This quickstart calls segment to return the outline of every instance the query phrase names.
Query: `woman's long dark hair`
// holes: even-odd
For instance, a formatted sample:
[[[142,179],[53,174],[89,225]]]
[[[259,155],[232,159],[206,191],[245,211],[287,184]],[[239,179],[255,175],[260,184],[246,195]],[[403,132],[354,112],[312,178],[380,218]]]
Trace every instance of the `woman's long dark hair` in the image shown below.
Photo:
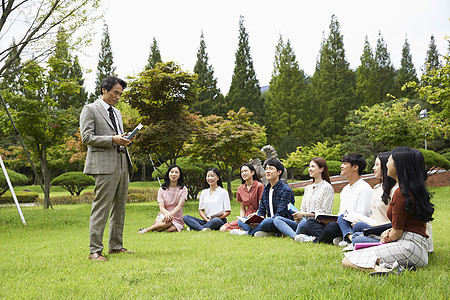
[[[252,173],[252,171],[254,172],[253,176],[253,180],[260,181],[260,180],[256,172],[256,171],[255,167],[251,164],[250,163],[247,163],[243,164],[240,168],[240,170],[245,166],[249,168]],[[244,184],[245,182],[245,180],[241,178],[241,183]]]
[[[390,192],[396,183],[395,179],[392,178],[387,175],[387,166],[386,166],[388,159],[391,154],[391,152],[382,152],[377,155],[378,159],[379,158],[381,166],[382,174],[382,184],[383,194],[381,199],[384,204],[387,205],[389,204],[390,196]]]
[[[172,169],[176,167],[179,170],[180,176],[177,181],[177,186],[179,186],[181,190],[184,186],[184,179],[183,174],[180,167],[177,165],[171,165],[166,173],[164,178],[164,182],[161,187],[165,190],[169,187],[170,183],[170,181],[169,174]]]
[[[216,168],[214,167],[210,167],[206,172],[205,177],[205,186],[204,188],[206,189],[210,187],[207,181],[206,180],[206,176],[209,171],[213,171],[218,177],[219,178],[217,182],[218,186],[222,187],[223,189],[223,185],[220,177],[220,171]]]
[[[329,183],[331,183],[329,173],[328,167],[325,159],[320,157],[316,157],[310,160],[313,161],[317,164],[319,168],[324,168],[324,169],[321,176],[323,177],[321,178]],[[315,182],[315,180],[313,177],[313,182]]]
[[[406,200],[406,211],[410,212],[412,208],[412,197],[415,203],[414,213],[417,218],[425,222],[433,220],[432,215],[434,211],[434,206],[430,201],[432,196],[428,191],[425,184],[427,178],[427,174],[423,154],[418,150],[405,147],[399,147],[392,150],[392,155],[397,173],[399,186],[401,192],[404,196]]]

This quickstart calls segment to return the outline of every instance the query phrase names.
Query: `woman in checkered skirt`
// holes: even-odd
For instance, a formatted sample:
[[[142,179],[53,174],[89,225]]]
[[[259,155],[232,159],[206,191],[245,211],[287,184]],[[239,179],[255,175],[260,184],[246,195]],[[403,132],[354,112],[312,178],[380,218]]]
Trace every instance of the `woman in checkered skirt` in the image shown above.
[[[430,221],[434,210],[433,205],[430,201],[431,195],[424,184],[427,177],[423,155],[420,151],[406,147],[398,147],[392,151],[387,163],[388,175],[397,181],[399,187],[394,193],[386,214],[391,221],[392,227],[382,233],[381,238],[383,245],[347,252],[342,261],[343,267],[348,267],[366,270],[388,271],[379,267],[381,263],[384,267],[392,265],[396,262],[401,266],[410,268],[414,267],[419,268],[428,265],[428,254],[426,243],[427,236],[426,231],[426,222]]]

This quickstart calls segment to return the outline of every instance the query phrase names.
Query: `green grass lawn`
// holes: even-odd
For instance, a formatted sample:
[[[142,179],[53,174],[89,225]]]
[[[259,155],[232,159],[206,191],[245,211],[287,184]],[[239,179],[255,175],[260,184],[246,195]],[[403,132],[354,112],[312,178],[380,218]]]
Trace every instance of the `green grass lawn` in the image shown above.
[[[435,195],[433,199],[436,209],[433,222],[434,252],[430,256],[428,267],[398,276],[371,278],[367,273],[341,268],[342,249],[332,245],[295,243],[290,238],[259,238],[232,236],[228,233],[183,231],[179,233],[153,233],[138,235],[137,230],[152,223],[158,211],[157,203],[152,202],[128,204],[124,235],[125,247],[137,253],[130,255],[107,255],[109,261],[104,263],[88,261],[88,233],[90,205],[55,205],[53,209],[45,210],[40,207],[24,207],[23,212],[28,225],[23,226],[15,207],[0,207],[0,238],[2,250],[0,254],[0,299],[227,299],[302,299],[449,299],[449,246],[450,236],[446,231],[450,224],[450,186],[442,188],[431,188]],[[198,201],[188,201],[185,206],[185,214],[197,215]],[[238,215],[239,206],[233,199],[231,216]],[[337,211],[339,200],[337,196],[333,212]]]

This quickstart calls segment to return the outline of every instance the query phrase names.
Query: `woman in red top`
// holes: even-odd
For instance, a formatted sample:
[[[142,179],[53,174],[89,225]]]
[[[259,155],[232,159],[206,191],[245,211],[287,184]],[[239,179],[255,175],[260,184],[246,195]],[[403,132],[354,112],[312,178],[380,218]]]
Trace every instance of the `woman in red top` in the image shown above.
[[[262,193],[264,189],[264,185],[260,182],[258,176],[254,167],[252,164],[247,163],[242,165],[240,169],[241,173],[241,177],[242,185],[239,186],[237,190],[236,200],[240,203],[240,217],[247,217],[249,214],[257,212]],[[234,220],[234,221],[224,224],[220,229],[221,232],[230,231],[234,229],[239,229],[238,220]]]
[[[431,221],[434,210],[433,205],[430,201],[431,195],[424,184],[427,177],[423,155],[420,151],[406,147],[398,147],[392,151],[387,163],[388,175],[397,181],[399,187],[394,193],[386,214],[391,221],[392,227],[382,233],[381,238],[383,245],[367,248],[346,253],[342,263],[345,267],[378,271],[373,274],[387,273],[398,267],[415,268],[425,267],[428,263],[426,222]]]

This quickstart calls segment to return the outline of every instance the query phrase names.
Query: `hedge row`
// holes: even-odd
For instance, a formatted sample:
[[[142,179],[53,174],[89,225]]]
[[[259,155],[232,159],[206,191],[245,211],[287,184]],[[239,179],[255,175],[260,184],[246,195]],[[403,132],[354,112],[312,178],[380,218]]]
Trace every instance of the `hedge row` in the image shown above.
[[[16,196],[19,203],[33,203],[37,201],[38,197],[38,193],[26,192],[16,192]],[[13,198],[10,191],[8,191],[0,197],[0,204],[13,204],[14,202]]]

